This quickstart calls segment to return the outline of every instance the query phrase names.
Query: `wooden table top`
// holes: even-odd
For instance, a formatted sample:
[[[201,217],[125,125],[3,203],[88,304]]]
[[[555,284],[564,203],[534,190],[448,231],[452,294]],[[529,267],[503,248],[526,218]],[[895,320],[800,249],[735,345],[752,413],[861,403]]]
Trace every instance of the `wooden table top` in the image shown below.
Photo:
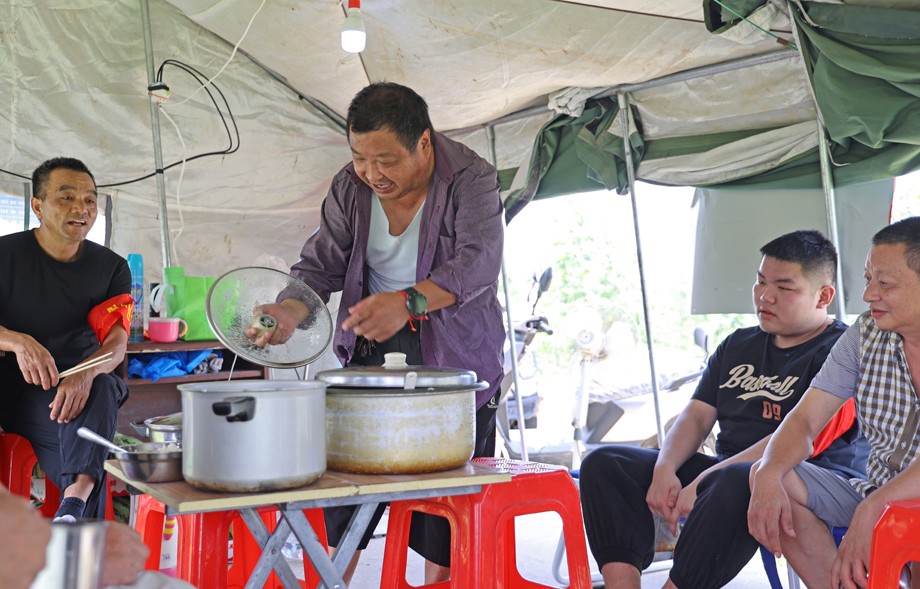
[[[161,483],[146,483],[129,480],[121,469],[117,460],[107,460],[104,469],[113,476],[162,502],[178,513],[183,513],[235,509],[293,502],[349,497],[357,497],[381,494],[397,494],[401,492],[431,490],[509,482],[512,474],[491,467],[471,462],[457,469],[442,472],[406,475],[377,475],[353,474],[328,470],[316,481],[306,486],[288,490],[257,493],[224,493],[199,490],[184,481]]]

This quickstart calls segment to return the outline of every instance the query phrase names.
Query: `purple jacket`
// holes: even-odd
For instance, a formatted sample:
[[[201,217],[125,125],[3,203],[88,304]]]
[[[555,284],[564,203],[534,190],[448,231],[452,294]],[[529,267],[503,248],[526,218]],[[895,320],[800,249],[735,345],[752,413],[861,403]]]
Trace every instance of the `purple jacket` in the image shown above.
[[[489,390],[477,392],[477,409],[497,391],[502,375],[502,351],[505,334],[497,292],[503,247],[503,208],[500,201],[497,175],[494,167],[465,146],[434,132],[435,169],[426,199],[420,229],[416,281],[430,279],[441,288],[456,295],[456,305],[428,313],[430,320],[420,322],[420,338],[424,364],[429,365],[474,370],[479,378],[490,383]],[[308,239],[301,252],[301,260],[292,267],[292,275],[304,281],[326,302],[332,292],[343,291],[333,343],[335,355],[346,366],[355,349],[355,333],[340,329],[349,308],[368,295],[366,281],[366,250],[369,233],[372,190],[356,176],[353,163],[349,163],[334,178],[322,208],[320,229]]]

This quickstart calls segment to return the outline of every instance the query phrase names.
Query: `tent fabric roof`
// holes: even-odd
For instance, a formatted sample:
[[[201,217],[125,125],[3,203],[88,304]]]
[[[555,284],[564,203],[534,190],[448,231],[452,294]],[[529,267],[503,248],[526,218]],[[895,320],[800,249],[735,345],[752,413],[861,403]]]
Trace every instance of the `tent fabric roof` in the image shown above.
[[[214,83],[228,101],[241,137],[235,153],[189,161],[180,179],[180,165],[165,171],[173,263],[185,265],[188,274],[216,275],[228,269],[271,259],[289,265],[318,221],[321,202],[333,173],[350,158],[341,123],[352,95],[370,81],[388,80],[410,85],[428,100],[435,129],[449,132],[488,158],[490,145],[484,125],[492,120],[498,168],[526,170],[535,136],[554,113],[543,109],[550,96],[568,88],[606,88],[637,83],[781,50],[773,38],[749,26],[734,26],[717,35],[708,32],[698,0],[673,0],[651,6],[643,0],[365,0],[362,10],[367,30],[367,49],[358,56],[341,51],[338,36],[345,15],[341,3],[329,0],[149,0],[154,69],[171,58],[213,77],[241,38],[240,50]],[[0,0],[0,82],[5,90],[0,108],[0,168],[25,176],[46,157],[65,154],[86,160],[101,186],[151,174],[154,165],[142,15],[136,0],[49,0],[39,3]],[[647,134],[673,138],[698,133],[701,127],[717,130],[762,127],[765,121],[803,122],[813,116],[805,71],[798,56],[776,64],[764,79],[740,71],[726,87],[711,78],[668,85],[668,90],[636,92],[635,103],[644,112]],[[226,149],[227,130],[204,91],[193,94],[199,84],[187,73],[168,66],[162,76],[173,92],[161,110],[162,152],[166,165],[198,153]],[[112,188],[112,247],[120,253],[143,252],[150,270],[162,263],[156,184],[153,178]],[[790,38],[791,22],[770,5],[753,16],[776,35]],[[527,108],[532,116],[514,116]]]

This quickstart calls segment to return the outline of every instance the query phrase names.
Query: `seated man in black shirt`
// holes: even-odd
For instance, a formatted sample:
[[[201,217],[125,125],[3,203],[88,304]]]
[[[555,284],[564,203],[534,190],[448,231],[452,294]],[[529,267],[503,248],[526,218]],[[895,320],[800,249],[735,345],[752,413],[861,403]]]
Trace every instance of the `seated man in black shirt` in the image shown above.
[[[837,257],[833,245],[817,231],[797,231],[780,237],[761,247],[762,258],[752,293],[759,326],[736,330],[722,342],[710,359],[693,397],[667,435],[660,451],[626,446],[605,446],[588,455],[581,468],[581,495],[590,548],[601,569],[606,588],[640,588],[640,574],[653,560],[655,536],[654,515],[665,519],[675,533],[680,518],[687,518],[674,551],[674,564],[665,588],[706,589],[721,587],[734,578],[756,551],[758,544],[748,532],[747,511],[750,495],[748,477],[752,463],[761,457],[769,438],[804,393],[846,325],[827,316],[827,309],[834,297]],[[822,444],[816,443],[815,463],[849,476],[865,476],[868,447],[857,428],[853,406],[845,406],[830,424]],[[720,427],[716,458],[696,452],[718,421]]]
[[[47,477],[62,490],[62,502],[55,518],[105,517],[104,466],[107,449],[77,437],[76,430],[83,425],[109,439],[114,435],[117,411],[129,394],[122,378],[108,373],[121,363],[125,353],[133,304],[130,294],[131,279],[127,261],[108,249],[85,239],[97,217],[97,195],[94,177],[81,161],[69,158],[55,158],[40,165],[33,174],[31,206],[41,225],[36,229],[0,237],[0,366],[0,429],[28,438]],[[82,362],[112,352],[108,360],[92,368],[61,379],[59,373]]]

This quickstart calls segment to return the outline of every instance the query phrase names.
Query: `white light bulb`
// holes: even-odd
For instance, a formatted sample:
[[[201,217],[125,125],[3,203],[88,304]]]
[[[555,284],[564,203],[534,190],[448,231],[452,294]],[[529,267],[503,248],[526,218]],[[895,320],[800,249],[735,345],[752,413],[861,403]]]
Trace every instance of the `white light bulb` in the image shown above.
[[[341,33],[341,44],[344,51],[352,53],[359,53],[365,49],[366,41],[366,36],[363,19],[359,8],[348,8],[346,18]]]

